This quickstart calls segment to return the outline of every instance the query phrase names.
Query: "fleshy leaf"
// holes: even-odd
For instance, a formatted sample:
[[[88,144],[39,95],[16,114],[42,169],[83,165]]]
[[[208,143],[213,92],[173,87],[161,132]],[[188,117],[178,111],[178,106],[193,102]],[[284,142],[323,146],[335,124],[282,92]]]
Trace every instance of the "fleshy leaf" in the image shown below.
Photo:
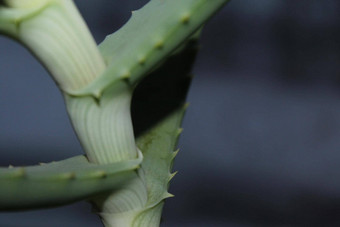
[[[151,71],[164,62],[169,55],[179,47],[213,15],[218,10],[229,0],[152,0],[142,8],[133,12],[129,21],[119,30],[106,38],[99,46],[99,48],[105,60],[108,67],[103,74],[86,87],[70,94],[79,96],[90,95],[99,97],[104,90],[112,84],[123,79],[127,81],[133,86]]]
[[[78,156],[61,161],[48,163],[37,166],[0,168],[0,210],[16,210],[47,207],[67,204],[84,199],[87,199],[92,196],[109,191],[118,190],[135,177],[135,171],[143,159],[140,153],[138,159],[110,164],[97,165],[89,162],[85,156]]]

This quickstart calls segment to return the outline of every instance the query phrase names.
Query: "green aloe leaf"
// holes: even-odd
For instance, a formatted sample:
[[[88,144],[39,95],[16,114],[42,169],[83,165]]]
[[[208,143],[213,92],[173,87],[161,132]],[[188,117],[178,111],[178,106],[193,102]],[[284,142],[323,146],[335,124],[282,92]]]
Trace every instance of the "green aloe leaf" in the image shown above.
[[[76,91],[72,91],[70,94],[79,96],[92,95],[99,97],[105,89],[115,82],[123,79],[133,86],[149,73],[163,62],[174,51],[179,47],[199,29],[213,15],[229,0],[152,0],[142,8],[133,12],[129,21],[119,30],[106,38],[99,46],[101,52],[107,65],[107,68],[104,73],[85,88]]]
[[[78,156],[61,161],[48,163],[37,166],[0,168],[0,210],[16,210],[47,207],[62,205],[89,198],[94,195],[108,191],[117,190],[124,186],[129,180],[135,177],[135,171],[139,166],[142,161],[142,155],[140,154],[138,159],[110,164],[105,164],[101,165],[89,163],[85,156]]]
[[[175,176],[176,172],[172,172],[172,167],[174,159],[178,152],[177,147],[178,139],[183,129],[181,128],[182,120],[188,105],[185,100],[192,77],[191,71],[198,49],[198,35],[194,35],[188,42],[179,52],[171,57],[160,67],[143,80],[135,92],[132,105],[132,115],[137,136],[137,145],[143,152],[144,159],[139,172],[147,187],[148,197],[144,210],[135,218],[133,226],[146,226],[148,221],[155,227],[159,225],[164,199],[174,196],[168,192],[169,181]],[[158,222],[154,220],[158,218]]]

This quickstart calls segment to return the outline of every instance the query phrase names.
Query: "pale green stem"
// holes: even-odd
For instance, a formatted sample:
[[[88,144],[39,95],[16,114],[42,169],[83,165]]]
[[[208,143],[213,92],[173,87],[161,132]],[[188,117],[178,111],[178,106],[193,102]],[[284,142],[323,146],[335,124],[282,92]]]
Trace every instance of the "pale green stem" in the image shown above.
[[[82,88],[89,84],[103,73],[106,67],[103,59],[92,36],[74,4],[72,0],[36,0],[32,1],[24,0],[6,0],[6,6],[0,6],[0,33],[13,37],[21,42],[37,56],[51,74],[61,89],[68,93]]]
[[[137,150],[135,144],[134,136],[130,112],[130,106],[132,94],[131,88],[123,82],[120,82],[105,91],[99,101],[90,96],[76,97],[65,95],[66,105],[74,127],[90,161],[96,163],[104,164],[122,161],[136,158],[137,154]]]

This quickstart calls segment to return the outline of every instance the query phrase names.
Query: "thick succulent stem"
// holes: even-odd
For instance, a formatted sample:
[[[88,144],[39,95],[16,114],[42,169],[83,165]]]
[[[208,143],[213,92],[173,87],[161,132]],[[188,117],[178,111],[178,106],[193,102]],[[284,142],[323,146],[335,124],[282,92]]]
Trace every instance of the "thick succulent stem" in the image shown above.
[[[113,163],[136,158],[137,154],[130,112],[130,106],[132,94],[132,90],[123,80],[119,83],[117,83],[105,91],[99,100],[96,99],[91,96],[77,97],[65,95],[66,105],[75,130],[84,148],[88,158],[92,162],[102,164]]]
[[[93,38],[75,6],[72,0],[37,0],[33,1],[27,0],[7,0],[5,5],[0,5],[0,33],[10,36],[16,39],[26,46],[44,65],[51,74],[56,82],[62,90],[68,92],[75,91],[88,85],[104,71],[106,66]]]

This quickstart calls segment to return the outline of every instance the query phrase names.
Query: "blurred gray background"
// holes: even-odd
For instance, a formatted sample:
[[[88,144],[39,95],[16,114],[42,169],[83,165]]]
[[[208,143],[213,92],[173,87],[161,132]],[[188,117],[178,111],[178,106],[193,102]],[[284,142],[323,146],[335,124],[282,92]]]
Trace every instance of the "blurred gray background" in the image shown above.
[[[340,40],[340,0],[233,0],[207,24],[202,37],[201,48],[194,71],[195,76],[188,98],[191,105],[185,117],[183,133],[179,145],[181,151],[177,158],[174,169],[180,171],[172,182],[170,190],[176,197],[168,200],[164,210],[163,227],[248,226],[340,226]],[[0,165],[25,165],[62,159],[83,153],[70,125],[60,93],[41,65],[20,45],[4,37],[0,37]],[[0,227],[89,227],[100,226],[100,220],[90,213],[90,206],[84,202],[49,210],[12,213],[0,213]],[[83,1],[77,0],[78,6],[98,42],[124,24],[130,16],[130,11],[137,9],[148,1],[142,0],[111,0]]]

